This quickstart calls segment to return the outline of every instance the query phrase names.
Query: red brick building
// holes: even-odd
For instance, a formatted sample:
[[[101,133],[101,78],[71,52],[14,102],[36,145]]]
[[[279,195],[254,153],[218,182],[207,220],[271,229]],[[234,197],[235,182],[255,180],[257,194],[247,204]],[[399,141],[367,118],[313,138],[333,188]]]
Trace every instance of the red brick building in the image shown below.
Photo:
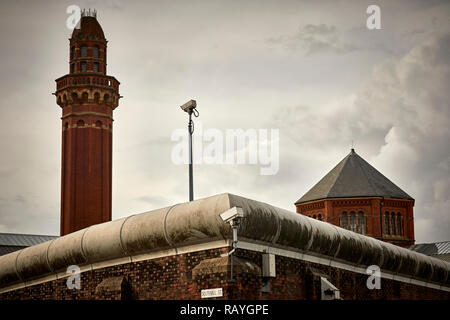
[[[61,236],[0,256],[0,300],[19,299],[200,299],[211,296],[209,289],[214,290],[214,299],[385,299],[450,299],[450,263],[382,241],[413,242],[412,206],[415,201],[353,152],[298,202],[297,209],[304,215],[277,208],[268,204],[226,193],[137,214],[111,221],[111,164],[112,112],[119,102],[118,81],[106,75],[106,40],[94,15],[83,13],[80,30],[74,30],[71,40],[71,73],[57,80],[57,101],[63,111],[63,130]],[[230,224],[222,219],[222,213],[240,212],[236,241]],[[378,267],[379,289],[368,286],[368,267]],[[387,227],[381,233],[381,219],[385,210],[388,214]],[[399,216],[400,231],[394,231]],[[356,220],[360,211],[364,219]],[[377,220],[380,233],[377,240]],[[333,225],[342,223],[344,228]],[[341,219],[345,211],[347,219]]]
[[[79,29],[75,28],[70,39],[69,53],[70,57],[68,74],[55,80],[57,88],[55,92],[57,103],[62,109],[62,137],[61,222],[60,233],[64,235],[82,229],[91,225],[111,220],[112,186],[112,145],[113,111],[119,104],[119,81],[113,77],[106,74],[107,68],[107,42],[102,29],[96,18],[96,12],[90,12],[83,11]]]
[[[327,222],[358,233],[366,235],[404,247],[414,245],[414,220],[413,213],[414,199],[378,171],[361,157],[352,149],[350,153],[303,196],[296,203],[296,212],[319,220]]]
[[[92,226],[46,242],[0,256],[0,299],[202,299],[202,290],[219,289],[222,293],[216,299],[342,299],[347,300],[370,299],[450,299],[450,263],[320,221],[260,202],[230,194],[221,194],[210,197],[155,210]],[[221,214],[233,207],[242,207],[243,215],[238,233],[237,250],[230,257],[232,236],[230,225],[220,218]],[[378,266],[380,270],[380,287],[368,288],[367,266]],[[69,287],[71,273],[66,269],[70,266],[79,266],[79,289]]]

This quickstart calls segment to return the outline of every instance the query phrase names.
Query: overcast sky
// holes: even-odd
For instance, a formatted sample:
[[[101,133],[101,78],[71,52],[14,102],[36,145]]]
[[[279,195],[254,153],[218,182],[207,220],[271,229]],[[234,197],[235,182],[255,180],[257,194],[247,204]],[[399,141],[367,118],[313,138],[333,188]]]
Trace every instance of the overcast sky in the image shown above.
[[[258,200],[293,211],[295,202],[350,152],[353,139],[356,152],[415,199],[415,230],[417,243],[450,240],[450,3],[445,1],[269,1],[40,1],[2,0],[0,4],[0,232],[6,232],[59,235],[61,143],[61,111],[51,93],[55,91],[55,79],[68,73],[69,36],[66,8],[73,3],[83,8],[95,8],[108,41],[108,73],[121,81],[120,92],[123,97],[114,113],[113,160],[113,219],[119,218],[184,201],[188,198],[187,166],[172,164],[171,151],[176,143],[171,140],[172,131],[187,126],[187,117],[178,107],[189,99],[197,99],[203,129],[279,129],[280,165],[277,175],[261,176],[259,165],[197,165],[194,169],[196,198],[227,192]],[[381,7],[381,30],[370,30],[366,28],[367,6],[375,3]]]

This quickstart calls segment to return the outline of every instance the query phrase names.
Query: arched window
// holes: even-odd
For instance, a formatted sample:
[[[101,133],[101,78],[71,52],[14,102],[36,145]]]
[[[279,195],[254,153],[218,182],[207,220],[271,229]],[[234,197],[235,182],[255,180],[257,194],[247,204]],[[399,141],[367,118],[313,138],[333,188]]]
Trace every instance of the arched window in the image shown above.
[[[102,122],[99,120],[97,120],[95,124],[96,127],[101,128],[102,126]]]
[[[352,211],[350,214],[350,230],[354,232],[356,232],[356,217],[355,212]]]
[[[71,97],[73,102],[76,103],[78,102],[78,96],[76,92],[72,92]]]
[[[316,219],[316,215],[313,215],[313,218]]]
[[[384,227],[385,234],[390,234],[389,229],[389,212],[385,212]]]
[[[401,218],[401,214],[399,213],[397,213],[397,225],[396,223],[397,227],[397,235],[402,236],[403,234]]]
[[[95,58],[99,58],[99,48],[98,46],[94,46],[93,49],[93,57]]]
[[[322,215],[320,214],[318,214],[318,220],[322,221]]]
[[[75,47],[71,47],[70,59],[73,59],[75,56]]]
[[[83,102],[87,102],[88,100],[88,93],[87,92],[83,92],[82,95],[82,100]]]
[[[103,99],[105,103],[108,103],[110,99],[110,98],[109,94],[105,94],[104,97],[104,99]]]
[[[87,46],[83,45],[82,47],[81,45],[81,57],[87,57]]]
[[[70,65],[70,73],[74,73],[74,68],[75,64],[73,63],[71,64]]]
[[[395,235],[395,213],[392,212],[391,214],[390,227],[390,233],[391,235]]]
[[[100,98],[100,94],[97,92],[95,92],[94,97],[94,102],[98,103]]]
[[[341,227],[345,229],[348,229],[348,217],[347,212],[343,212],[341,215]]]
[[[77,127],[83,127],[85,124],[86,123],[82,120],[79,120],[77,123]]]
[[[95,72],[99,72],[99,63],[98,62],[94,62],[93,65],[93,71]]]
[[[87,64],[86,61],[82,61],[81,64],[81,70],[82,72],[86,72],[87,68]]]
[[[365,234],[365,222],[364,213],[361,211],[359,211],[358,216],[358,232],[362,234]]]
[[[67,124],[69,123],[65,122],[64,129],[66,129],[67,130],[69,125]]]

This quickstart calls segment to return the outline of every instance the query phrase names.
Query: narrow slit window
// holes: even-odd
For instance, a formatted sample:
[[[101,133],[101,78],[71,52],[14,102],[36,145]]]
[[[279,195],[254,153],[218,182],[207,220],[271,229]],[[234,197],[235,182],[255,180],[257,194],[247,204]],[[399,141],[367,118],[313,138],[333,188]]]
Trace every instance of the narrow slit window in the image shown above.
[[[343,212],[341,216],[341,227],[345,229],[348,229],[348,219],[347,212]]]
[[[87,57],[87,46],[81,46],[81,57]]]
[[[390,233],[391,235],[395,235],[395,213],[393,213],[391,214],[390,229]]]
[[[93,49],[93,57],[95,58],[99,58],[99,48],[98,46],[94,46]]]
[[[387,212],[385,213],[384,226],[385,234],[390,234],[389,229],[389,213]]]
[[[355,212],[351,212],[350,215],[350,227],[351,231],[356,232],[356,217]]]

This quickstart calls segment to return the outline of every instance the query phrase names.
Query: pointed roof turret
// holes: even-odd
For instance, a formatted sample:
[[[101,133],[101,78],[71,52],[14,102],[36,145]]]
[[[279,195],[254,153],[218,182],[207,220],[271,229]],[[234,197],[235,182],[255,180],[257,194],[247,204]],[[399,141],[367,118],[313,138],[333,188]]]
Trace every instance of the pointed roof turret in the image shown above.
[[[331,198],[373,197],[395,198],[412,200],[414,199],[397,186],[357,154],[353,148],[350,153],[304,195],[294,204],[299,204],[316,200]]]

